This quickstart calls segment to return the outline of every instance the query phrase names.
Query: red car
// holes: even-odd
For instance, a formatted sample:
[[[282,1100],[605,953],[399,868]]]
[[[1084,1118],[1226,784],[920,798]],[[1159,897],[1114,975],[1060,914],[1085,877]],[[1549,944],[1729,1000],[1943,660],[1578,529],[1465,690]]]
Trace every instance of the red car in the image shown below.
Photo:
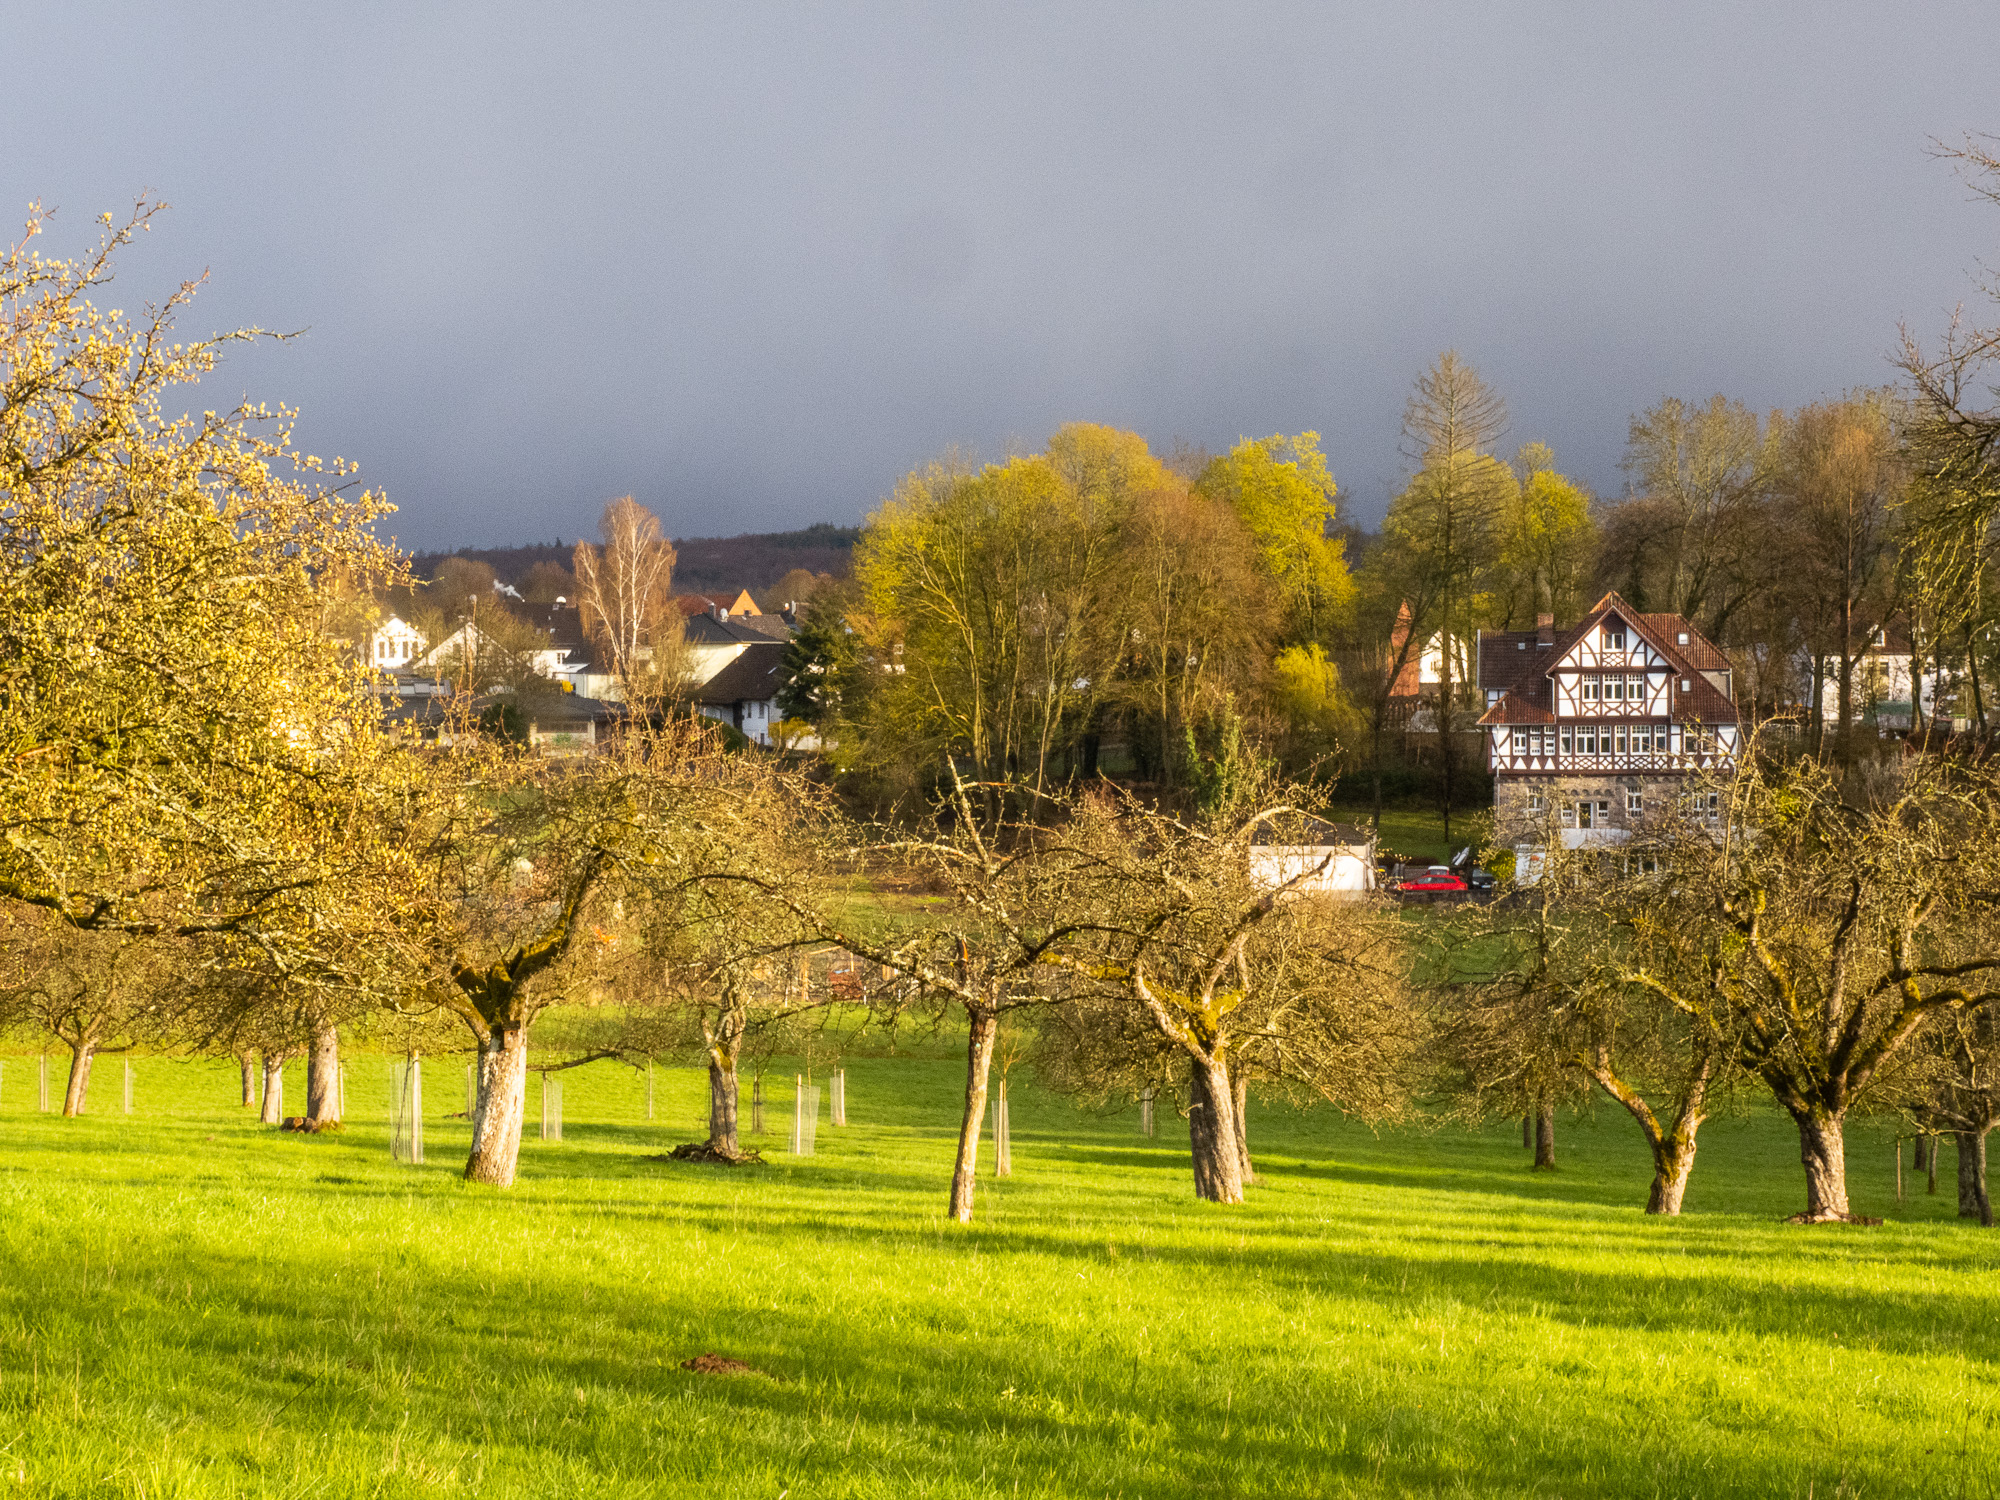
[[[1467,883],[1447,868],[1436,866],[1419,875],[1403,878],[1392,884],[1393,890],[1403,893],[1465,893],[1468,889]]]

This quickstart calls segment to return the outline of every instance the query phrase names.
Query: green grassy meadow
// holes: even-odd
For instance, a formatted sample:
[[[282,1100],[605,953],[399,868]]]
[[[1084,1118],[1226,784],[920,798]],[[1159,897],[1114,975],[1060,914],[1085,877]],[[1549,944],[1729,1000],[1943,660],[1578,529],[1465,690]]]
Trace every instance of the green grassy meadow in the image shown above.
[[[1895,1203],[1887,1126],[1857,1125],[1849,1146],[1857,1207],[1888,1217],[1881,1229],[1784,1227],[1802,1197],[1794,1138],[1766,1112],[1711,1122],[1682,1220],[1645,1219],[1646,1161],[1630,1122],[1608,1110],[1562,1122],[1560,1172],[1531,1174],[1515,1130],[1370,1133],[1333,1115],[1253,1105],[1251,1130],[1265,1180],[1240,1209],[1195,1202],[1178,1121],[1143,1139],[1133,1112],[1091,1116],[1015,1083],[1013,1178],[984,1179],[975,1227],[941,1219],[961,1070],[950,1058],[859,1058],[848,1064],[849,1128],[820,1123],[816,1157],[782,1155],[790,1077],[769,1114],[768,1166],[729,1171],[646,1159],[699,1131],[705,1084],[693,1069],[661,1070],[650,1124],[639,1074],[607,1063],[566,1073],[566,1141],[525,1143],[520,1185],[503,1193],[461,1183],[463,1058],[429,1064],[426,1166],[390,1161],[385,1060],[352,1059],[347,1132],[314,1139],[259,1128],[238,1106],[231,1066],[140,1058],[134,1117],[121,1113],[122,1058],[100,1060],[86,1119],[35,1113],[32,1057],[7,1056],[0,1088],[0,1494],[147,1496],[1320,1496],[1992,1496],[2000,1492],[2000,1235],[1958,1222],[1950,1191]],[[680,1361],[709,1351],[749,1362],[768,1376],[691,1374]]]

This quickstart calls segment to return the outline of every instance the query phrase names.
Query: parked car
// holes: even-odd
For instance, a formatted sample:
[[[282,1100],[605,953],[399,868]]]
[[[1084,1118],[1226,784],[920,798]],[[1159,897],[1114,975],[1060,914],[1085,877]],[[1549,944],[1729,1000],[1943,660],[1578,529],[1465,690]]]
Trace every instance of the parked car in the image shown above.
[[[1492,873],[1480,868],[1472,868],[1466,875],[1465,879],[1470,889],[1475,893],[1486,894],[1493,892],[1497,886],[1496,878]]]
[[[1465,893],[1468,889],[1466,883],[1444,866],[1432,866],[1427,871],[1403,876],[1391,888],[1402,893]]]

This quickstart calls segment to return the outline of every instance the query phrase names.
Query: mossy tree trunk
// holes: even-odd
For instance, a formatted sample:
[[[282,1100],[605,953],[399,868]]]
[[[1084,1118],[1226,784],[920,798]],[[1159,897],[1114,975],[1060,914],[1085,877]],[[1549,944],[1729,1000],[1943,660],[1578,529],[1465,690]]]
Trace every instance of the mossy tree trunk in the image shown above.
[[[1976,1219],[1982,1226],[1992,1227],[1994,1220],[1986,1179],[1986,1131],[1960,1131],[1954,1133],[1957,1149],[1958,1217]]]
[[[1844,1145],[1844,1118],[1838,1113],[1807,1111],[1793,1113],[1801,1142],[1801,1158],[1806,1177],[1807,1205],[1805,1212],[1795,1217],[1798,1223],[1850,1222],[1854,1217],[1850,1207],[1845,1172]]]
[[[740,993],[732,983],[725,987],[722,1006],[712,1021],[704,1012],[703,1023],[710,1086],[709,1147],[732,1158],[741,1154],[739,1139],[739,1059],[748,1017]]]
[[[1533,1165],[1535,1170],[1556,1170],[1556,1147],[1555,1111],[1552,1097],[1546,1091],[1538,1098],[1535,1111],[1535,1153]]]
[[[257,1074],[254,1054],[246,1051],[238,1055],[241,1075],[241,1105],[247,1108],[255,1105],[257,1101]]]
[[[1698,1129],[1705,1120],[1706,1091],[1713,1077],[1715,1064],[1712,1053],[1703,1053],[1694,1071],[1682,1085],[1672,1119],[1664,1126],[1645,1098],[1612,1068],[1608,1046],[1600,1046],[1587,1065],[1593,1081],[1630,1113],[1641,1128],[1653,1160],[1654,1174],[1646,1208],[1648,1214],[1679,1215],[1696,1154]]]
[[[1234,1097],[1225,1057],[1219,1051],[1192,1059],[1189,1118],[1195,1189],[1199,1199],[1232,1205],[1243,1201],[1243,1157],[1236,1137]]]
[[[340,1040],[337,1026],[329,1023],[315,1027],[307,1055],[307,1095],[305,1117],[308,1127],[315,1130],[337,1128],[341,1122],[341,1110],[339,1080],[340,1066]]]

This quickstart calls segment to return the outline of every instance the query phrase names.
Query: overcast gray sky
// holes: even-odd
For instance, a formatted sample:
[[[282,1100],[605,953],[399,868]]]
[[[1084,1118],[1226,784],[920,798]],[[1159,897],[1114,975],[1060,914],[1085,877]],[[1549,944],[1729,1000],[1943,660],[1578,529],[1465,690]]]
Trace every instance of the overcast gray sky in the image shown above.
[[[402,509],[392,529],[410,546],[501,544],[588,532],[606,498],[631,491],[685,536],[859,520],[909,467],[955,443],[995,457],[1079,418],[1136,428],[1158,448],[1317,428],[1353,515],[1372,525],[1403,470],[1397,427],[1410,380],[1442,348],[1458,347],[1510,400],[1514,441],[1549,440],[1568,472],[1615,494],[1628,417],[1664,395],[1722,392],[1770,408],[1887,380],[1897,320],[1939,329],[2000,237],[2000,210],[1973,204],[1925,140],[2000,128],[2000,31],[1990,7],[1965,3],[1699,5],[646,5],[1,6],[0,206],[15,223],[33,197],[61,209],[46,249],[80,250],[96,214],[150,188],[174,210],[126,265],[116,300],[130,306],[209,269],[188,332],[252,322],[308,336],[231,362],[206,405],[243,391],[301,406],[306,446],[355,458]]]

